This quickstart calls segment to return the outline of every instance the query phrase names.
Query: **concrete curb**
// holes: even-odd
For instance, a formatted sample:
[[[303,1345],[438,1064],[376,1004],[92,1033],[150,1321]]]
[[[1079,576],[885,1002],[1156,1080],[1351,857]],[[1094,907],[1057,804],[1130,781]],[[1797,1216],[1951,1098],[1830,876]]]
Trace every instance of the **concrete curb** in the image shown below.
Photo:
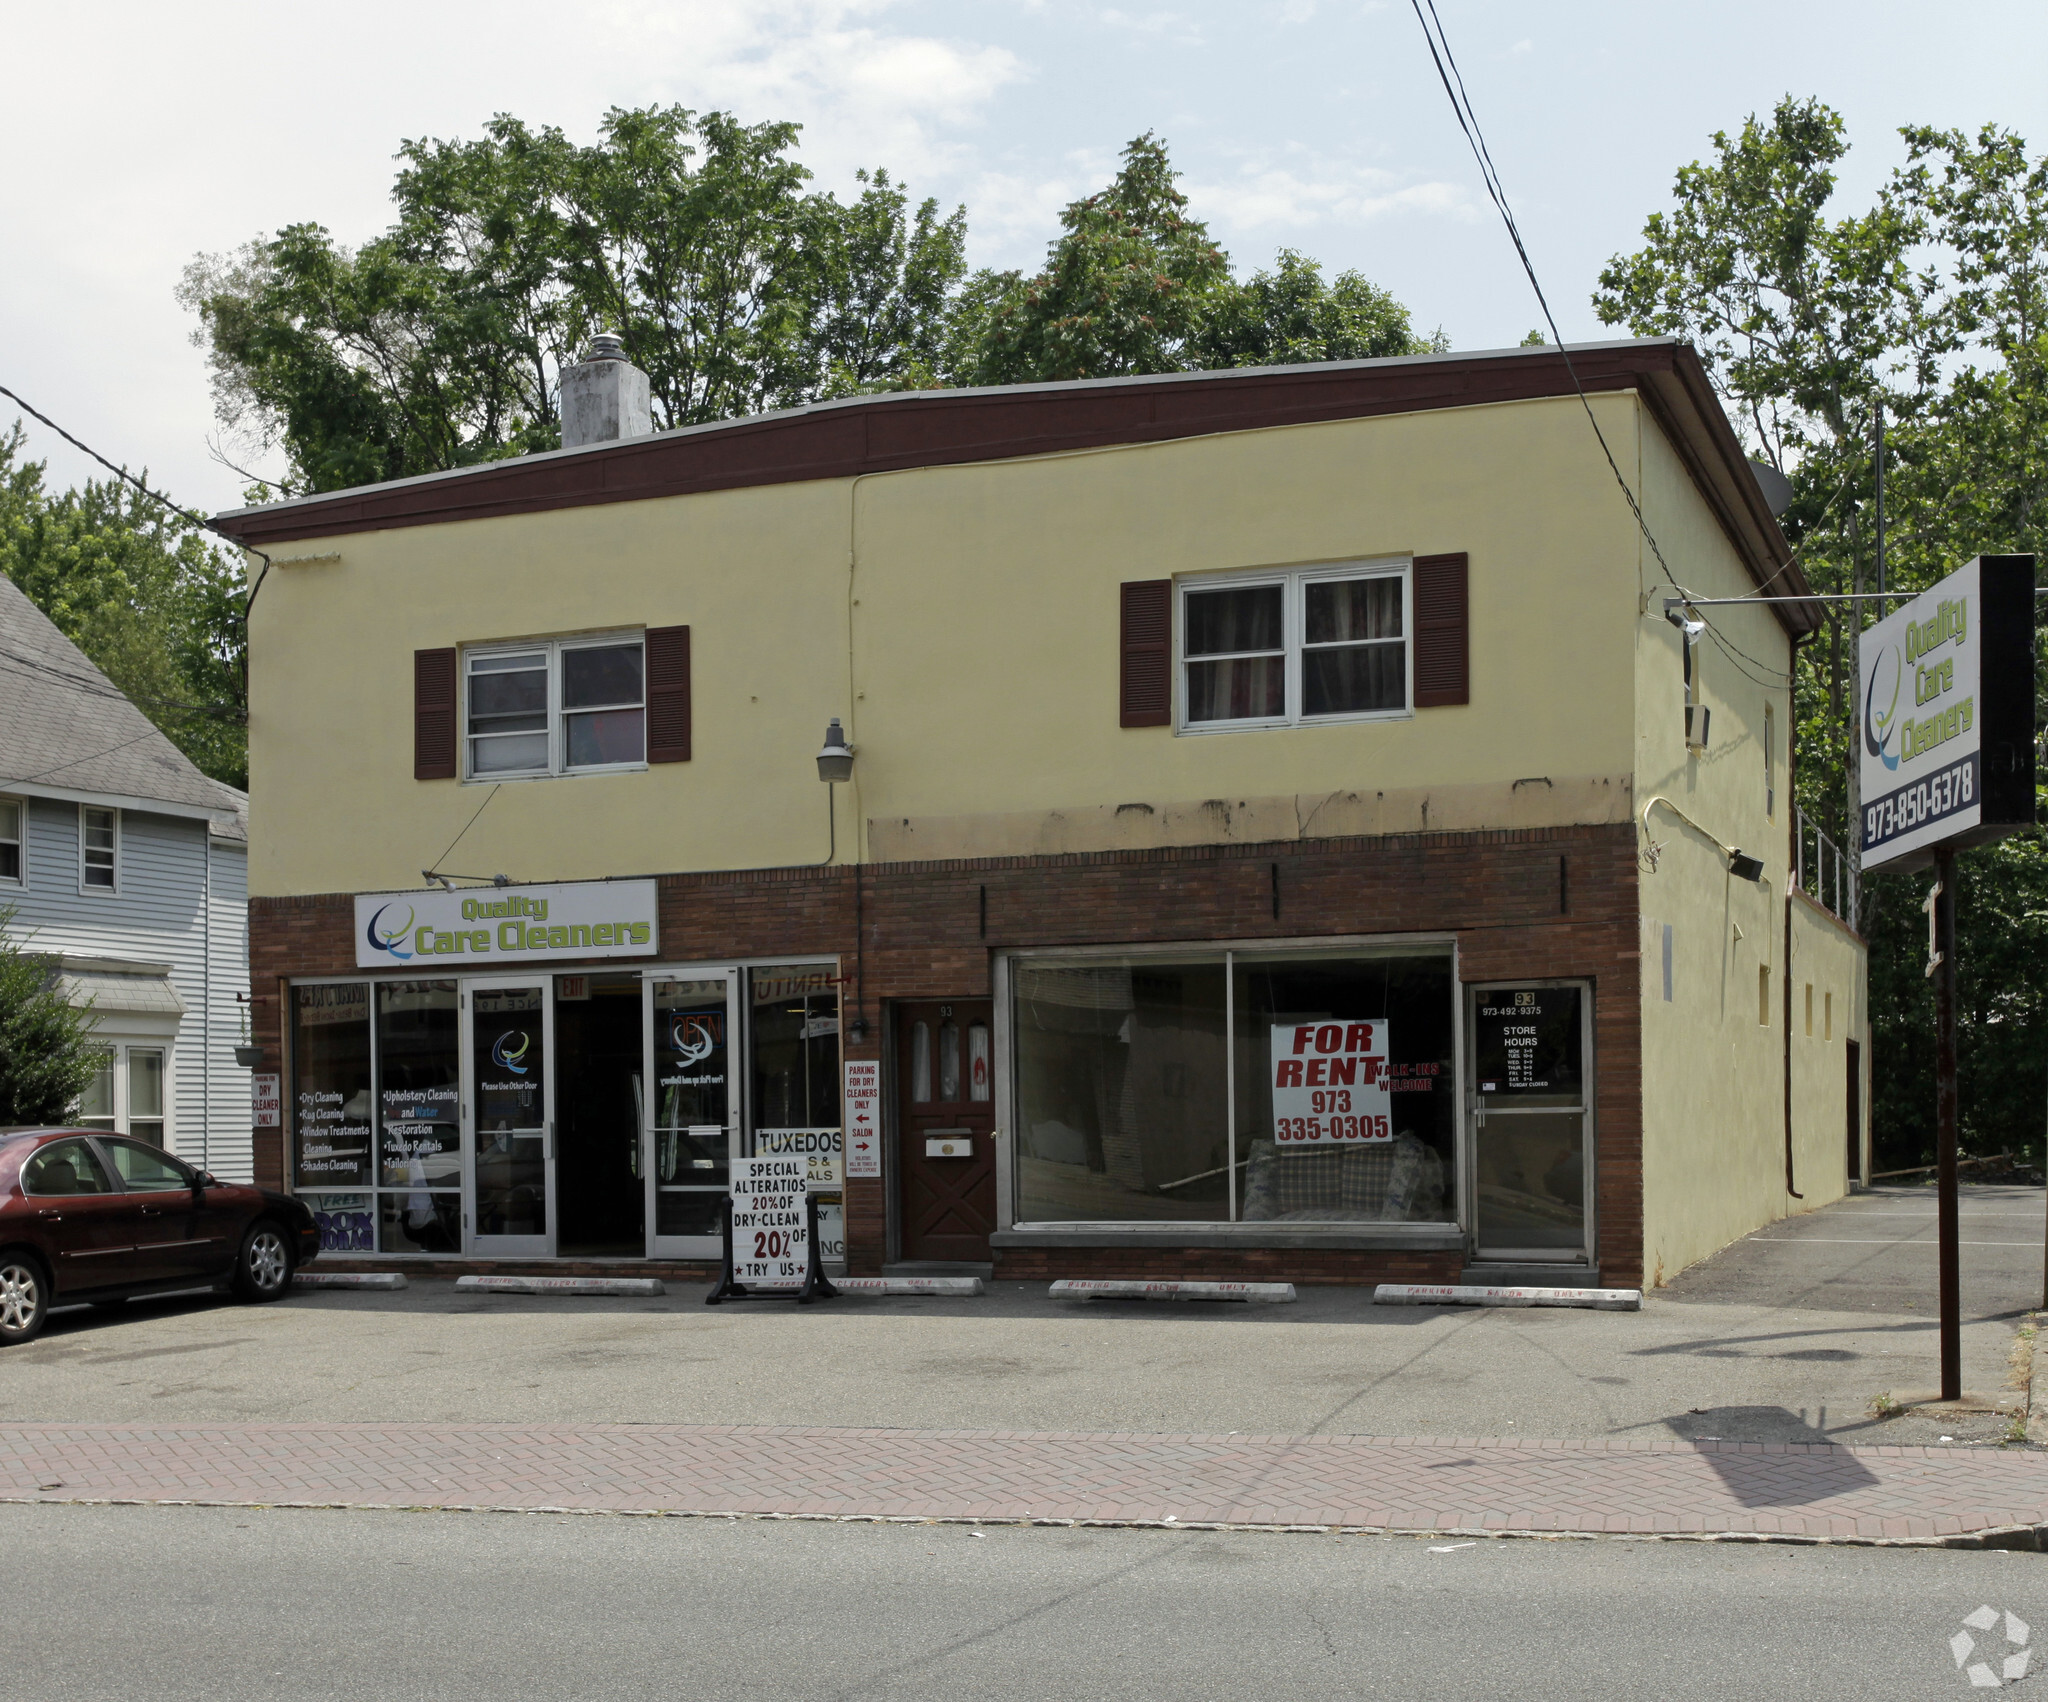
[[[1546,1306],[1616,1311],[1641,1309],[1642,1293],[1639,1289],[1563,1288],[1518,1286],[1470,1286],[1419,1284],[1379,1284],[1374,1291],[1375,1304],[1464,1305],[1518,1307]]]
[[[268,1510],[358,1511],[645,1519],[664,1518],[767,1522],[804,1522],[1005,1528],[1116,1529],[1284,1535],[1329,1535],[1502,1541],[1688,1543],[1860,1548],[2048,1552],[2048,1525],[2010,1525],[1951,1535],[1927,1537],[1867,1537],[1745,1532],[1617,1532],[1433,1526],[1428,1527],[1127,1519],[854,1513],[766,1512],[709,1508],[608,1509],[552,1505],[380,1503],[284,1499],[265,1501],[186,1497],[0,1495],[0,1505],[135,1506]]]
[[[407,1289],[409,1285],[407,1276],[394,1272],[326,1272],[311,1271],[295,1273],[293,1286],[313,1288],[391,1291]]]
[[[830,1279],[836,1289],[851,1294],[900,1295],[945,1297],[972,1297],[986,1294],[986,1285],[980,1277],[835,1277]]]
[[[618,1278],[472,1275],[457,1278],[454,1286],[458,1291],[553,1295],[631,1296],[638,1297],[663,1295],[666,1291],[662,1280],[654,1278]]]
[[[1061,1279],[1050,1284],[1049,1295],[1055,1299],[1085,1300],[1105,1298],[1118,1299],[1232,1301],[1254,1303],[1288,1303],[1297,1300],[1294,1284],[1190,1280]]]

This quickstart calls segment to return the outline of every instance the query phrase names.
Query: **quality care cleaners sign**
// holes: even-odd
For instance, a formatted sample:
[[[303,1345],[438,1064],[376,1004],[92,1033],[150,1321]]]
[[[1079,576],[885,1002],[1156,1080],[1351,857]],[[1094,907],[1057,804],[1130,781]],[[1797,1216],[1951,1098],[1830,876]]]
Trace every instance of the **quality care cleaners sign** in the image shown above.
[[[1863,632],[1859,645],[1859,721],[1862,867],[1866,870],[1924,864],[1937,844],[1983,844],[2034,820],[2034,562],[2031,556],[1982,556],[1974,559]]]
[[[357,967],[450,966],[456,963],[514,963],[654,956],[658,946],[656,883],[652,880],[624,880],[355,895],[355,944]]]
[[[1271,1028],[1271,1083],[1276,1141],[1283,1145],[1391,1141],[1388,1025],[1384,1020],[1275,1023]]]

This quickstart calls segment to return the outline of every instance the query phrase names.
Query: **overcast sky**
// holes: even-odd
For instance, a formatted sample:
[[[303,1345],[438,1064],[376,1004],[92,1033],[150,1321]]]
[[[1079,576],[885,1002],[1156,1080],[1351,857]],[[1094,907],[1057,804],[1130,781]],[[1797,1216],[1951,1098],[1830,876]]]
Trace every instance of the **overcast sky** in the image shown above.
[[[1380,281],[1461,349],[1518,342],[1538,315],[1436,80],[1408,0],[1213,0],[1103,7],[1088,0],[533,0],[355,0],[347,5],[81,3],[4,6],[9,74],[0,130],[0,380],[105,453],[149,470],[186,504],[217,509],[238,503],[241,481],[209,456],[212,416],[204,360],[172,292],[185,262],[295,221],[315,219],[352,244],[386,225],[393,150],[403,137],[471,137],[498,110],[587,139],[607,106],[672,102],[803,124],[802,157],[823,185],[843,190],[856,166],[886,166],[921,193],[968,205],[974,263],[1031,266],[1042,254],[1063,203],[1104,183],[1124,142],[1150,128],[1167,138],[1197,213],[1246,271],[1287,245]],[[1566,336],[1604,335],[1587,302],[1604,260],[1631,246],[1680,165],[1786,92],[1821,96],[1845,113],[1855,145],[1839,202],[1857,205],[1900,157],[1899,124],[2004,125],[2048,149],[2048,6],[1987,0],[1954,9],[1903,0],[1732,0],[1685,6],[1611,0],[1437,0],[1473,101]],[[61,486],[90,466],[32,420],[29,443]]]

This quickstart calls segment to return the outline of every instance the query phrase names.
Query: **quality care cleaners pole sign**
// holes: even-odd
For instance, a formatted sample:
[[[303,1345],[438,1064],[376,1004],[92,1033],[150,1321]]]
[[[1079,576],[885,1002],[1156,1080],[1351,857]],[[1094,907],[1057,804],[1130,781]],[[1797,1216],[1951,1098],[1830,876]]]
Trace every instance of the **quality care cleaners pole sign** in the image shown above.
[[[1277,1022],[1271,1026],[1271,1077],[1275,1138],[1281,1145],[1380,1142],[1391,1141],[1388,1025],[1384,1020],[1358,1021]]]
[[[354,895],[356,964],[361,968],[428,967],[443,971],[464,963],[485,965],[654,956],[659,944],[654,880],[619,880]]]
[[[806,1214],[808,1160],[799,1156],[772,1156],[732,1160],[731,1189],[733,1277],[741,1285],[800,1286],[809,1270],[809,1247]]]
[[[1964,846],[1986,843],[2034,821],[2034,557],[1986,556],[1974,559],[1864,632],[1858,648],[1862,868],[1921,866],[1941,842]]]

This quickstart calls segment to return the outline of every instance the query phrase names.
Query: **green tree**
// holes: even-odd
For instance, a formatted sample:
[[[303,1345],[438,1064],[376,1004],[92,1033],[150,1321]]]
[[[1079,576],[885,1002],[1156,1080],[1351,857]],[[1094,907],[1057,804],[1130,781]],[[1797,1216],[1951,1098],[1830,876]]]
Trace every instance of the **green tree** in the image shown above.
[[[1902,130],[1907,156],[1863,212],[1830,212],[1847,140],[1840,118],[1820,102],[1787,99],[1677,174],[1674,209],[1649,219],[1643,248],[1608,264],[1593,302],[1604,321],[1644,334],[1683,334],[1698,346],[1739,434],[1789,476],[1795,497],[1782,522],[1808,578],[1820,592],[1875,589],[1875,441],[1878,409],[1886,420],[1887,573],[1892,588],[1921,589],[1976,553],[2043,551],[2048,440],[2048,167],[2007,131]],[[1975,1150],[2040,1146],[2048,1067],[2048,979],[2039,967],[2048,917],[2048,849],[2038,831],[1962,857],[1958,948],[1964,1141]],[[1931,997],[1925,977],[1924,875],[1877,874],[1865,881],[1858,924],[1870,941],[1876,1137],[1890,1162],[1910,1165],[1932,1149]],[[1846,840],[1856,634],[1869,618],[1835,605],[1820,641],[1802,649],[1794,674],[1799,803],[1808,822]]]
[[[193,527],[117,480],[94,481],[59,495],[45,489],[45,464],[22,460],[23,431],[18,423],[0,439],[0,568],[203,772],[237,787],[246,785],[246,723],[242,657],[242,579],[232,558]]]
[[[590,147],[501,114],[473,141],[406,141],[393,191],[397,217],[389,231],[350,251],[318,224],[297,223],[230,256],[199,256],[179,290],[211,359],[217,411],[242,459],[281,447],[289,464],[284,490],[322,490],[467,465],[559,445],[559,375],[597,328],[619,331],[629,356],[648,372],[657,428],[725,418],[839,393],[929,381],[963,269],[964,211],[942,219],[930,200],[911,211],[907,194],[884,173],[860,174],[861,192],[850,205],[808,189],[810,173],[792,158],[799,127],[669,107],[610,111]]]
[[[17,910],[0,906],[0,1126],[66,1122],[98,1067],[99,1053],[91,1038],[96,1023],[90,1011],[67,1005],[58,986],[55,960],[32,952],[8,931]]]
[[[1290,249],[1281,249],[1272,270],[1256,272],[1250,279],[1225,285],[1210,296],[1191,350],[1195,366],[1214,368],[1365,359],[1421,353],[1439,344],[1417,338],[1407,308],[1355,270],[1343,271],[1326,284],[1319,263]]]

